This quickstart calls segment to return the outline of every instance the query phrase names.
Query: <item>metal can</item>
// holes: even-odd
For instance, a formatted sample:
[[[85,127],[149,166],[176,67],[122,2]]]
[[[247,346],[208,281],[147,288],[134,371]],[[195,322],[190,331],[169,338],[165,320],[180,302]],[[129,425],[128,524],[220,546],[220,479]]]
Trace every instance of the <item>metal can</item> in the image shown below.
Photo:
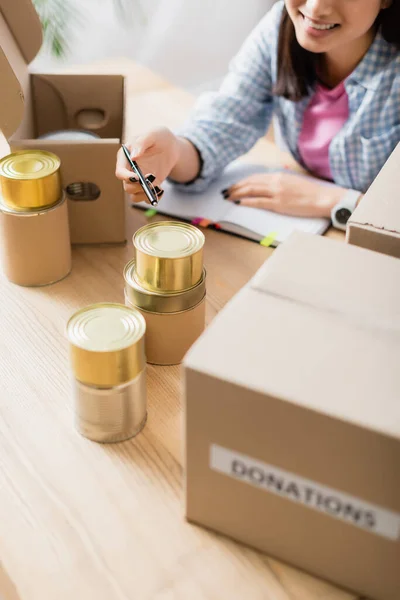
[[[15,210],[6,205],[0,197],[0,251],[3,269],[7,278],[13,283],[23,286],[42,286],[52,284],[66,277],[71,272],[71,250],[67,202],[63,196],[59,202],[53,206],[39,211],[25,211]]]
[[[146,421],[146,391],[145,350],[144,337],[146,329],[146,323],[140,312],[124,305],[111,303],[101,303],[88,306],[76,312],[67,322],[67,335],[70,345],[70,353],[72,368],[74,374],[75,424],[78,431],[87,438],[100,442],[118,442],[131,438],[142,429]]]
[[[51,152],[36,150],[23,150],[8,155],[0,160],[0,189],[4,204],[16,211],[39,210],[53,206],[59,201],[62,195],[62,190],[60,174],[60,158]]]
[[[123,385],[105,389],[83,384],[75,379],[74,385],[75,411],[75,424],[79,433],[90,440],[105,443],[122,442],[135,436],[142,430],[146,422],[147,415],[146,398],[146,378],[144,369],[135,379]]]
[[[125,294],[131,304],[147,311],[162,313],[169,313],[178,312],[193,308],[204,298],[206,291],[206,272],[204,267],[201,278],[197,284],[189,289],[177,292],[164,292],[148,290],[142,287],[137,277],[135,260],[131,260],[124,268]]]
[[[124,269],[125,289],[125,305],[138,309],[146,320],[146,333],[145,337],[147,362],[160,365],[168,365],[179,364],[188,350],[205,329],[206,273],[204,269],[200,280],[196,286],[180,292],[155,292],[147,290],[139,284],[135,267],[135,261],[130,261]]]
[[[57,131],[49,132],[38,137],[37,139],[53,140],[60,141],[58,140],[69,141],[76,141],[87,140],[100,139],[100,136],[96,133],[84,130],[78,130],[70,129],[68,130],[61,130]]]
[[[202,278],[203,270],[203,259],[204,235],[199,229],[189,224],[178,222],[172,222],[166,221],[149,224],[137,230],[133,237],[136,256],[136,272],[137,280],[143,288],[153,291],[171,292],[184,291],[197,285]]]

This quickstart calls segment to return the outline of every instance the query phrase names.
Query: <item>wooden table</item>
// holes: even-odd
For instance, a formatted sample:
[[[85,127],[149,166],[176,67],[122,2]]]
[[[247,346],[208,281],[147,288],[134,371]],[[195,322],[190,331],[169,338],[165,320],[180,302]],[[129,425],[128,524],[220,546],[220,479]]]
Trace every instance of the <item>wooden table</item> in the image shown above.
[[[0,362],[0,559],[22,600],[249,600],[350,600],[356,597],[253,550],[185,522],[182,505],[182,424],[180,367],[148,367],[148,423],[142,433],[133,440],[118,445],[100,445],[86,440],[74,431],[68,351],[64,330],[67,319],[78,307],[99,301],[123,301],[122,268],[132,255],[132,246],[122,247],[85,247],[73,249],[73,271],[66,280],[46,288],[20,288],[0,276],[1,311]],[[182,121],[193,101],[191,96],[129,61],[93,65],[92,72],[125,72],[128,77],[128,125],[132,135],[160,123],[173,127]],[[205,262],[208,274],[207,323],[249,279],[272,251],[252,242],[206,229]],[[278,163],[289,159],[264,140],[250,154],[249,158]],[[129,225],[131,232],[146,221],[142,212],[131,209]]]

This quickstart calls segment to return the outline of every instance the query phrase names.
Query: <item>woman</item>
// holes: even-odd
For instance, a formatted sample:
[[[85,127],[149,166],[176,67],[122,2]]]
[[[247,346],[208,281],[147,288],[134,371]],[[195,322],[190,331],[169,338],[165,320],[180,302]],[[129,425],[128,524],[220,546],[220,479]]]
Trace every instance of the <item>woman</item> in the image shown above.
[[[277,117],[283,138],[295,159],[317,178],[334,181],[335,186],[327,186],[318,181],[287,173],[253,175],[220,192],[226,199],[245,205],[297,216],[331,217],[335,226],[343,228],[363,193],[369,186],[400,139],[400,0],[287,0],[276,3],[250,35],[233,61],[219,91],[200,98],[186,127],[177,135],[165,128],[153,130],[130,145],[132,157],[136,159],[144,172],[153,174],[159,184],[167,177],[190,190],[203,190],[229,162],[248,151],[267,130],[273,114]],[[119,152],[116,173],[135,202],[144,200],[140,186],[134,179],[123,156]]]

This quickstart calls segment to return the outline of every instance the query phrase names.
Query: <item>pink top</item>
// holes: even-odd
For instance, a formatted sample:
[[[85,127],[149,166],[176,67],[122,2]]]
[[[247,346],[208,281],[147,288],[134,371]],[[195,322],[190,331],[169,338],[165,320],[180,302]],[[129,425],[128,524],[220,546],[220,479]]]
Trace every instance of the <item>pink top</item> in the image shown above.
[[[308,170],[319,177],[332,180],[329,159],[329,147],[332,140],[347,120],[349,115],[348,97],[343,83],[338,84],[335,88],[331,89],[319,83],[314,94],[304,114],[303,122],[298,144],[300,154]]]

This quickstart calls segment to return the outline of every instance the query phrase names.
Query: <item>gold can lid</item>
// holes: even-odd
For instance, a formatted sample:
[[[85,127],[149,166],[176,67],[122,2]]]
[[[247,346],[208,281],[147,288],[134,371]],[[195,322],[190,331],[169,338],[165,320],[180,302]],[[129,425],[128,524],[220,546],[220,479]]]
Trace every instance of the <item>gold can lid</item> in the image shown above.
[[[163,258],[181,258],[189,256],[199,251],[203,247],[205,239],[203,234],[198,228],[186,223],[168,221],[153,223],[145,226],[136,231],[133,237],[133,243],[136,250],[148,255]]]
[[[134,345],[144,336],[146,325],[143,316],[136,310],[121,304],[109,303],[98,303],[86,307],[76,312],[69,320],[67,324],[67,336],[71,344],[86,351],[101,353],[102,352],[117,352]]]
[[[8,155],[0,160],[0,176],[7,179],[20,180],[27,180],[38,179],[49,176],[57,171],[60,166],[60,161],[59,157],[52,153],[47,151],[35,150],[23,150]]]

